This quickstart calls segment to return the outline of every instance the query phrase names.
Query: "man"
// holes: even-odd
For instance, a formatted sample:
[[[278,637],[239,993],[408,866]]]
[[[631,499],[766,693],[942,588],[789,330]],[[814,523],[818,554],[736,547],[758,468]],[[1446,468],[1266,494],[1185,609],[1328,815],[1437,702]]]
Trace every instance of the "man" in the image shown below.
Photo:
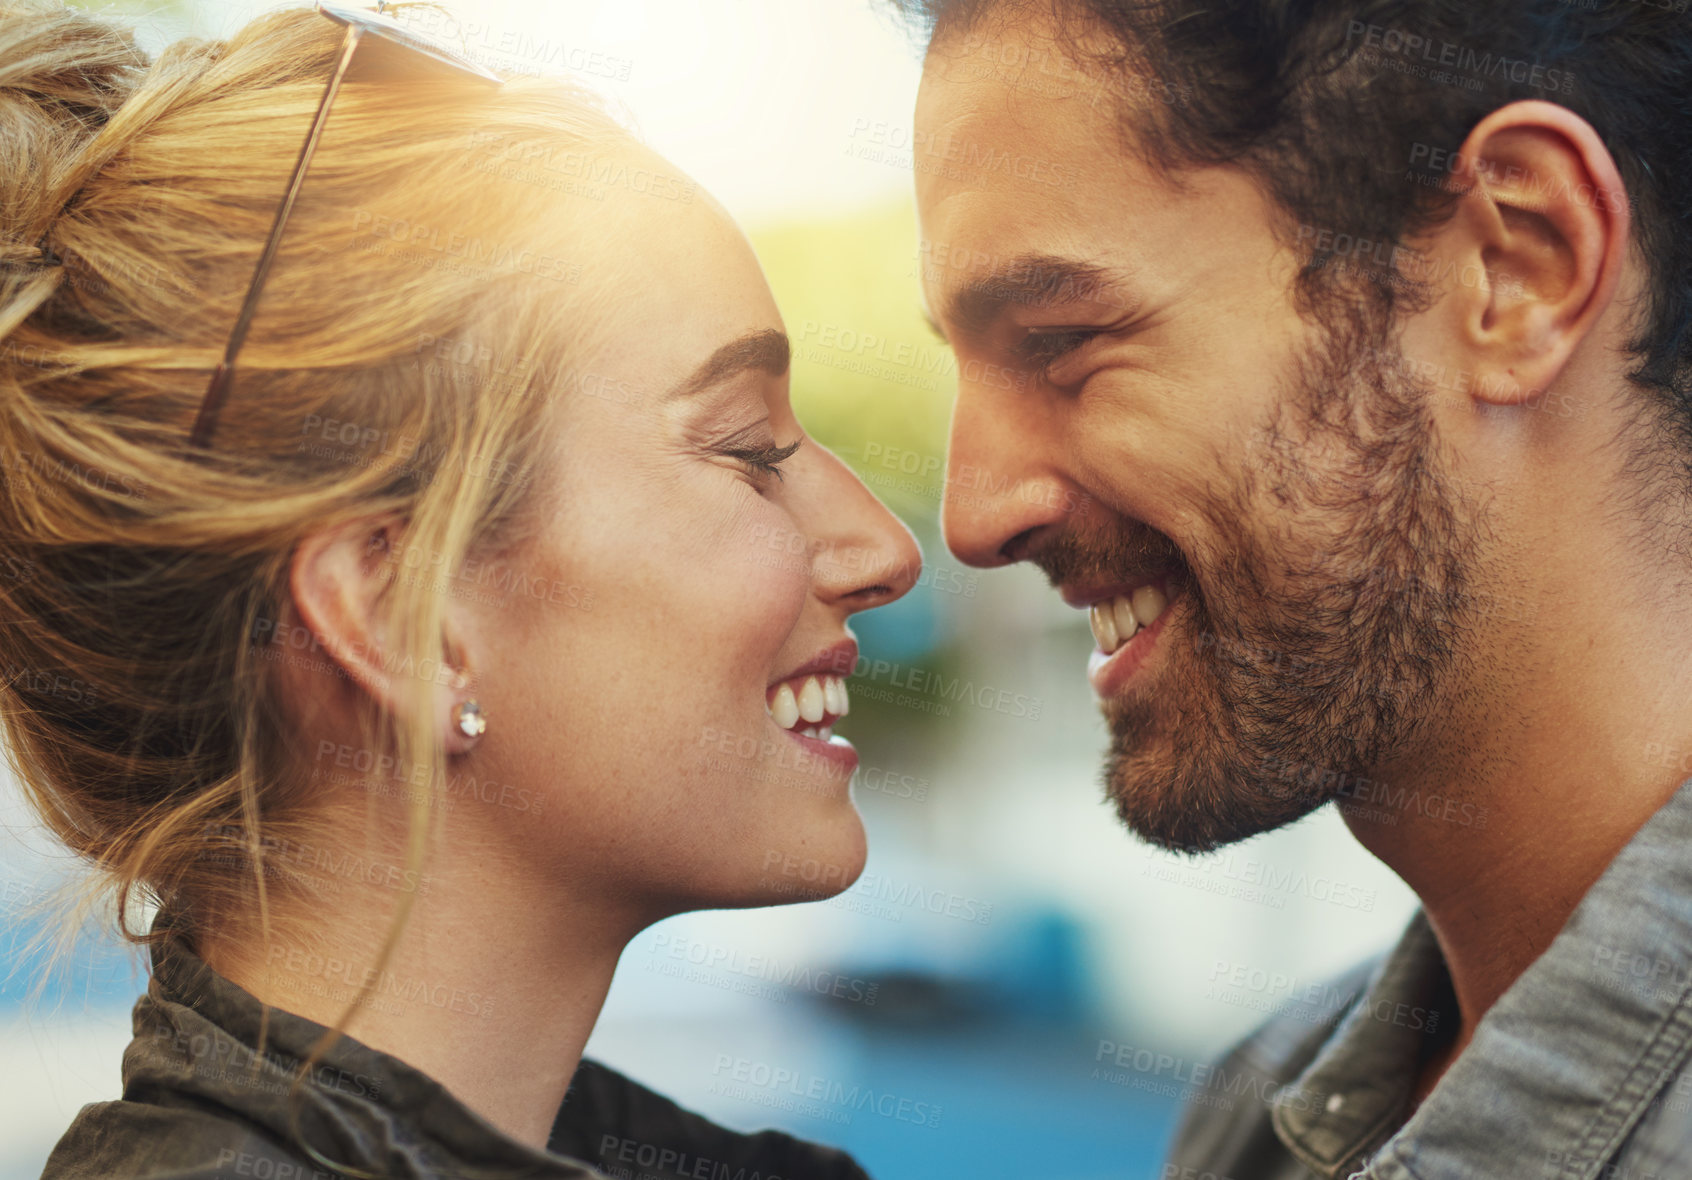
[[[942,510],[949,548],[974,566],[1035,562],[1072,606],[1090,609],[1098,646],[1088,671],[1112,732],[1105,789],[1129,828],[1164,849],[1203,852],[1289,823],[1332,800],[1359,841],[1401,875],[1423,902],[1415,920],[1338,1020],[1272,1019],[1221,1065],[1262,1101],[1196,1105],[1184,1116],[1164,1177],[1692,1177],[1692,780],[1692,486],[1692,16],[1644,1],[1234,0],[906,0],[930,37],[913,138],[927,306],[960,361],[948,464],[993,474]],[[1450,803],[1430,810],[1380,802],[1436,796]]]

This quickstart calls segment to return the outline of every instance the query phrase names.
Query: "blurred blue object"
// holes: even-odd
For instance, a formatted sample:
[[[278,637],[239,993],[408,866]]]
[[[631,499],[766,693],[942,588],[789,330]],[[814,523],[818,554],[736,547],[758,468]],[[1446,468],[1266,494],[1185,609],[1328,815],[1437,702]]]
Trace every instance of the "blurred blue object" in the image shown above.
[[[809,995],[821,1004],[837,1006],[842,1017],[872,1025],[958,1028],[976,1023],[1080,1027],[1104,1020],[1094,985],[1086,930],[1073,916],[1053,903],[1033,902],[995,913],[992,925],[980,927],[978,936],[963,945],[918,938],[882,941],[865,955],[846,956],[836,969],[840,975],[879,980],[878,1001],[872,1006]]]
[[[47,917],[13,919],[0,935],[0,1014],[13,1015],[25,1009],[26,1002],[45,972],[48,976],[36,1002],[28,1007],[29,1014],[50,1014],[61,1004],[72,1008],[128,1005],[145,989],[145,976],[135,952],[113,943],[111,936],[96,928],[85,930],[71,953],[49,968],[53,951],[52,942],[42,938]]]

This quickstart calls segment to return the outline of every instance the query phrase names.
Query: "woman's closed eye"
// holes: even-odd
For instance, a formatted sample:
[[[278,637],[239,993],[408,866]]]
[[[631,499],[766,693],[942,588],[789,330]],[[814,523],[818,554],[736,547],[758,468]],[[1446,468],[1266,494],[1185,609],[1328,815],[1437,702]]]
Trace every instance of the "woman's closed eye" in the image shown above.
[[[780,464],[792,456],[802,446],[803,438],[785,446],[777,446],[772,439],[768,444],[736,444],[734,439],[716,448],[717,453],[743,463],[754,479],[765,478],[773,476],[778,480],[784,479]]]

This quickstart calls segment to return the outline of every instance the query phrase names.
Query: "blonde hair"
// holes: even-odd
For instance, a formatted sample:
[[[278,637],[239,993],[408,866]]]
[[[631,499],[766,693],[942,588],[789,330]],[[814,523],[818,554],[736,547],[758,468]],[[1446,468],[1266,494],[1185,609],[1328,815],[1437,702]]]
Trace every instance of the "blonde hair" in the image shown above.
[[[266,869],[271,847],[309,838],[319,785],[290,752],[285,709],[263,644],[288,599],[290,554],[306,533],[377,513],[405,521],[405,543],[449,569],[471,556],[516,552],[543,511],[548,402],[593,324],[559,187],[512,174],[497,161],[525,154],[614,150],[629,137],[585,92],[557,79],[513,78],[497,89],[471,80],[348,77],[287,228],[209,450],[193,454],[184,445],[342,39],[340,26],[307,9],[260,17],[227,41],[181,40],[149,62],[129,32],[47,0],[0,0],[0,672],[0,709],[11,767],[44,826],[95,867],[78,896],[78,921],[99,898],[115,903],[116,926],[132,945],[150,940],[128,920],[139,901],[194,915],[251,914],[270,941],[274,892],[302,886]],[[426,580],[394,578],[387,593],[395,660],[418,669],[441,666],[443,601]],[[369,741],[435,783],[445,755],[424,690],[396,717],[378,716]],[[401,892],[375,968],[304,1069],[339,1035],[396,945],[414,894]],[[434,809],[427,791],[409,794],[406,870],[422,865]],[[486,362],[431,364],[440,341],[473,342],[472,354],[522,358],[502,380]],[[320,446],[325,423],[354,424]]]

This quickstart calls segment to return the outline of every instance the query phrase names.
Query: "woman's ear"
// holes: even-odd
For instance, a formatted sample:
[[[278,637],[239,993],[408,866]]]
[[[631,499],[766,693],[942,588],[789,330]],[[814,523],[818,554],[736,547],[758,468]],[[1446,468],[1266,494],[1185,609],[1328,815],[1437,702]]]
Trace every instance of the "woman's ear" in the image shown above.
[[[375,517],[362,517],[308,534],[298,543],[292,556],[289,581],[294,609],[320,649],[383,711],[399,716],[407,707],[406,693],[419,690],[431,691],[437,731],[443,735],[448,754],[466,753],[476,742],[475,725],[462,725],[460,706],[472,700],[477,675],[466,667],[461,622],[454,616],[454,601],[449,599],[443,621],[444,666],[434,677],[396,672],[399,661],[382,607],[397,569],[396,556],[402,549],[405,521],[399,514],[391,513]]]

